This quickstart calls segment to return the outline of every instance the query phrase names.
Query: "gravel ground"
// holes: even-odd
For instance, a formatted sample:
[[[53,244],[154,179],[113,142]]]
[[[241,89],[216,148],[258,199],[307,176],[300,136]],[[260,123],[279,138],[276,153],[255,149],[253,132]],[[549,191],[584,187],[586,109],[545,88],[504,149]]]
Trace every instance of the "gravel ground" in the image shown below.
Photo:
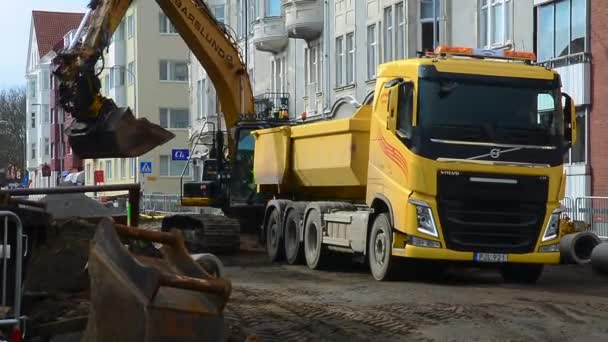
[[[340,262],[323,271],[311,271],[305,266],[293,266],[269,263],[262,252],[244,252],[239,256],[222,258],[227,266],[228,277],[233,281],[233,293],[225,314],[235,341],[242,341],[252,335],[263,341],[557,341],[608,341],[608,326],[604,325],[608,317],[608,279],[594,274],[590,268],[570,266],[548,267],[537,285],[518,285],[504,284],[495,270],[463,269],[451,269],[442,281],[402,280],[381,283],[373,280],[366,267],[347,261]]]

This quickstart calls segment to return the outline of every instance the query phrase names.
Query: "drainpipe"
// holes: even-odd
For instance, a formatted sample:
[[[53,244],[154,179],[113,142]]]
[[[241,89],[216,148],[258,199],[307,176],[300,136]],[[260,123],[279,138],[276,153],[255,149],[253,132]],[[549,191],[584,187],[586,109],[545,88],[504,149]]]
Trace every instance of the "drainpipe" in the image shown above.
[[[330,37],[329,30],[330,25],[329,16],[329,0],[323,0],[323,9],[324,13],[323,15],[324,25],[322,38],[324,47],[324,67],[325,81],[324,98],[324,102],[323,117],[331,111],[330,99],[331,89],[330,73],[329,52],[330,48],[329,44],[330,42],[329,35]]]

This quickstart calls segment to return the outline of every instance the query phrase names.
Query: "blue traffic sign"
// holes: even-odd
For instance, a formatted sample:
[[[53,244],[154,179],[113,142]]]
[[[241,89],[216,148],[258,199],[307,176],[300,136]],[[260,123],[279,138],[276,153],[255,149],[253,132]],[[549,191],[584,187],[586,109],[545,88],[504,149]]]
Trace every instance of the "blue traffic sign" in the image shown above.
[[[26,173],[23,175],[22,184],[26,186],[29,185],[29,173]]]
[[[152,162],[147,161],[144,161],[140,162],[140,173],[145,174],[151,174],[152,172]]]
[[[172,160],[176,161],[187,160],[188,160],[189,156],[189,150],[187,149],[172,149]]]

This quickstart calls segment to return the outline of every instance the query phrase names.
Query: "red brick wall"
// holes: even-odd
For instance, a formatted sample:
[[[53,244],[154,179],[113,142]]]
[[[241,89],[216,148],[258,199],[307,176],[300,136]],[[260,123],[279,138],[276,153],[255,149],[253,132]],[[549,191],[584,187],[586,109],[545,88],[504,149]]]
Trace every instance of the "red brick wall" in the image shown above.
[[[591,76],[592,97],[591,100],[592,106],[590,111],[589,124],[589,142],[590,158],[592,174],[592,194],[595,196],[608,196],[608,1],[604,0],[590,0],[590,45],[592,57]]]

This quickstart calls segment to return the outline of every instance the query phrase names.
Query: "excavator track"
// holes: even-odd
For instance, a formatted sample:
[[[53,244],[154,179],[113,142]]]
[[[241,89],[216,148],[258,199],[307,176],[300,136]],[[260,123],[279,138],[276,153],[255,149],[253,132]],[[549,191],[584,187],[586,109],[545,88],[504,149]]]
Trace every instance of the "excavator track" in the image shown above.
[[[222,215],[208,214],[191,215],[177,215],[166,217],[162,220],[161,231],[166,232],[175,229],[182,231],[186,241],[186,246],[190,253],[236,254],[240,246],[240,228],[239,221]]]

